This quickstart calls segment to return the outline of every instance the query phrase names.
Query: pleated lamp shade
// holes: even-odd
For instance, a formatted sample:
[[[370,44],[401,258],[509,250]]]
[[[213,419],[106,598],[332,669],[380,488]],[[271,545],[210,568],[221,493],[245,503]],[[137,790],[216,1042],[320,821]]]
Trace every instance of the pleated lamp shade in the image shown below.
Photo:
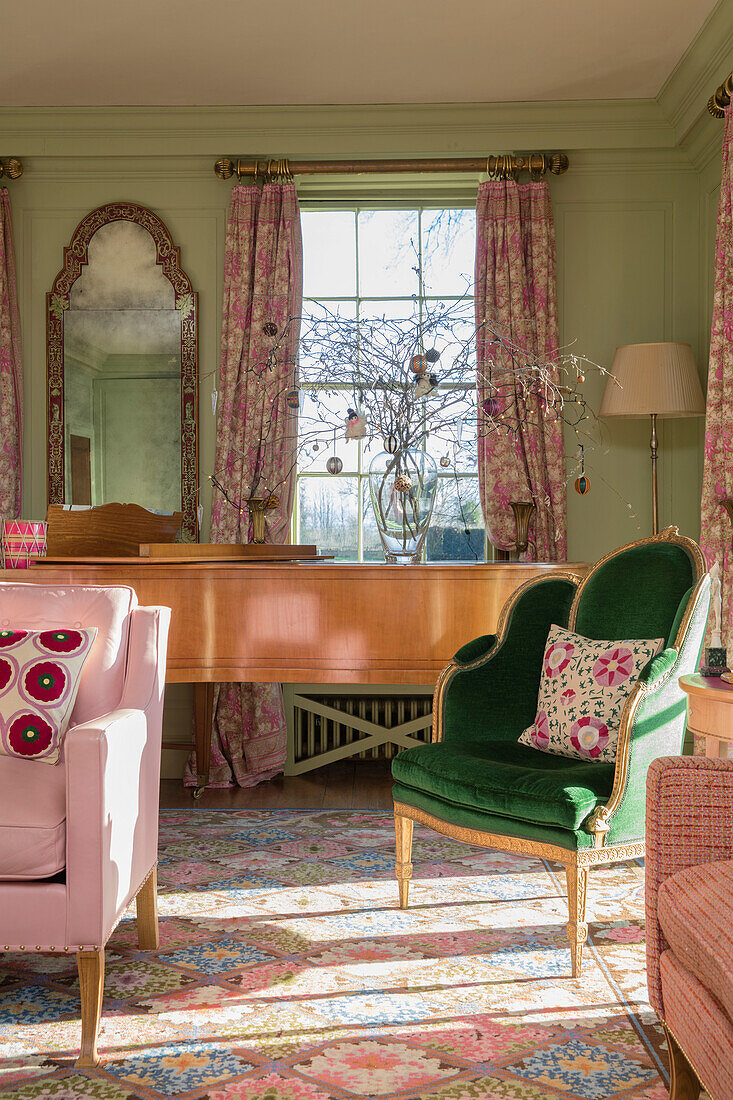
[[[705,403],[691,346],[685,343],[665,342],[623,345],[617,348],[610,371],[612,377],[607,380],[599,415],[603,417],[645,417],[655,413],[659,418],[705,415]]]

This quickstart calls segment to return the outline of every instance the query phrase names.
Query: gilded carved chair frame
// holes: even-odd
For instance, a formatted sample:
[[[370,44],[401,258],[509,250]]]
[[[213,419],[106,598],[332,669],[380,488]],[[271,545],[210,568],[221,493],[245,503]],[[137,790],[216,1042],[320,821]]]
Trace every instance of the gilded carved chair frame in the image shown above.
[[[64,387],[64,313],[69,310],[71,290],[88,262],[88,250],[91,239],[102,226],[119,221],[131,221],[143,227],[152,237],[156,252],[156,261],[174,291],[174,307],[181,315],[181,510],[184,514],[180,532],[185,541],[198,542],[198,296],[180,262],[180,249],[174,244],[167,226],[152,210],[133,202],[107,203],[89,212],[76,227],[69,244],[64,250],[63,265],[47,295],[47,504],[65,504]]]
[[[417,822],[453,839],[469,844],[559,862],[566,868],[569,916],[567,935],[571,947],[572,977],[580,977],[584,945],[587,939],[586,902],[589,867],[596,865],[627,861],[645,855],[645,839],[612,845],[605,844],[613,816],[622,803],[627,782],[634,719],[644,699],[676,674],[676,663],[653,682],[638,682],[627,698],[621,717],[613,786],[608,802],[591,813],[582,827],[593,837],[593,846],[578,850],[544,842],[458,826],[404,803],[395,802],[396,860],[395,866],[401,908],[407,908],[410,879],[412,875],[411,853],[413,824]],[[574,630],[581,596],[591,577],[607,562],[623,552],[660,541],[674,542],[685,549],[694,565],[695,585],[673,643],[678,652],[695,611],[707,597],[708,581],[704,556],[695,542],[679,534],[678,527],[671,526],[655,536],[630,543],[607,554],[594,565],[583,578],[569,571],[552,573],[553,580],[565,578],[577,586],[568,618],[568,629]],[[455,675],[478,667],[491,657],[502,643],[508,631],[514,607],[528,590],[543,583],[546,578],[537,578],[527,582],[515,591],[503,607],[496,632],[496,641],[489,651],[470,663],[450,662],[439,675],[434,692],[432,742],[442,741],[445,699],[448,686]]]

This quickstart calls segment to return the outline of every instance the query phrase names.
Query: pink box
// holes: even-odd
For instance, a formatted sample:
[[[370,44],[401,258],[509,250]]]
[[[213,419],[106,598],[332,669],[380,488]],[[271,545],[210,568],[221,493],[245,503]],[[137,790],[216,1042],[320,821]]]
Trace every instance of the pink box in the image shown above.
[[[7,569],[28,568],[30,557],[41,557],[46,555],[46,523],[42,521],[4,520],[2,526],[2,566]]]

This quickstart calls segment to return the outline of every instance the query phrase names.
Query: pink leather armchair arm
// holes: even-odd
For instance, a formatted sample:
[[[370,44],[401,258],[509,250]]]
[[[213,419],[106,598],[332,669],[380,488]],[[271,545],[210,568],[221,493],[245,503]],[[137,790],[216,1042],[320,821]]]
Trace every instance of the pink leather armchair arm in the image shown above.
[[[119,709],[68,730],[65,745],[67,796],[67,860],[66,864],[68,907],[67,944],[70,948],[103,946],[113,927],[156,862],[162,718],[167,643],[170,609],[139,607],[132,612],[125,684]]]
[[[646,889],[645,893],[647,972],[650,1001],[659,1014],[664,1017],[658,959],[667,946],[657,920],[657,901],[659,888],[665,879],[686,868],[713,861],[733,858],[733,761],[695,757],[659,757],[650,765],[647,777],[646,862]]]

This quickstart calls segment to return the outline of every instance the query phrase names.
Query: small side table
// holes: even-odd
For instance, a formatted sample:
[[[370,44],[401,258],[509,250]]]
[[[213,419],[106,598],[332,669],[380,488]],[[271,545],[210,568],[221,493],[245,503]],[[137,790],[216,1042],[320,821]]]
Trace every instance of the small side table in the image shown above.
[[[688,694],[688,728],[692,733],[705,738],[706,757],[718,758],[721,754],[721,745],[733,742],[733,686],[717,678],[704,677],[698,674],[682,676],[679,680],[680,687]]]

